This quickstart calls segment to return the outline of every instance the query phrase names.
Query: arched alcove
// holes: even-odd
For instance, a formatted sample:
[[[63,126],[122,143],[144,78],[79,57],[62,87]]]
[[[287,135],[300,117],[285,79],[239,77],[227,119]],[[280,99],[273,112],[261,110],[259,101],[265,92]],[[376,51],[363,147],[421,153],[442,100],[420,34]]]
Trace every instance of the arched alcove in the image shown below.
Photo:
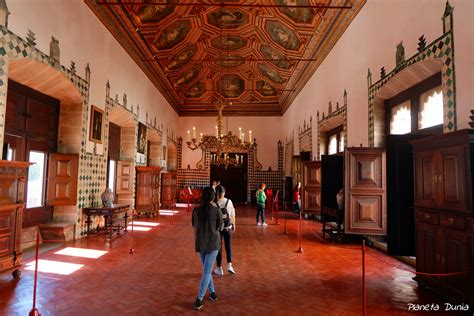
[[[58,152],[65,153],[80,153],[81,147],[81,134],[84,98],[79,90],[67,76],[50,65],[46,64],[42,62],[26,58],[23,58],[15,60],[11,60],[8,65],[8,79],[14,81],[44,94],[52,97],[60,101],[60,111],[58,135]]]
[[[386,116],[385,101],[430,77],[442,71],[442,61],[439,59],[430,59],[418,62],[405,68],[386,81],[384,85],[375,93],[372,101],[374,117],[374,131],[373,129],[374,143],[374,147],[381,147],[385,146],[386,125]],[[443,94],[444,99],[448,97]]]

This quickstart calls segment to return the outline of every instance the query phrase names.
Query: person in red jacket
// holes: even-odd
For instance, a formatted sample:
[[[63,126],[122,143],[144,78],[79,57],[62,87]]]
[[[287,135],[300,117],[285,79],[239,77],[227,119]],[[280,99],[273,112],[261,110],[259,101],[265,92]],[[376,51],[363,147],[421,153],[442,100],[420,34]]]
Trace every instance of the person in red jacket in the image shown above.
[[[301,187],[301,182],[298,182],[295,187],[294,190],[293,195],[294,211],[297,212],[301,211],[301,191],[300,193]]]

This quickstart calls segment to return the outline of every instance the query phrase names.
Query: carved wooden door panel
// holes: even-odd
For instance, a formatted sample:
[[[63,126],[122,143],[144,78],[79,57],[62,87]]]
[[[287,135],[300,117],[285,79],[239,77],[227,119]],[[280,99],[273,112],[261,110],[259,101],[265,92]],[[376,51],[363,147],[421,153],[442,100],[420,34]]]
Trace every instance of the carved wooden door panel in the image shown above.
[[[353,234],[386,235],[387,230],[386,205],[386,160],[384,148],[359,148],[351,147],[346,149],[345,156],[345,232]]]
[[[431,207],[437,207],[438,203],[437,200],[439,195],[436,183],[437,183],[437,156],[436,151],[432,150],[416,152],[414,157],[415,167],[415,193],[414,202],[416,206]]]
[[[439,269],[439,265],[436,260],[439,259],[439,250],[436,256],[438,246],[437,245],[437,227],[434,225],[418,222],[417,221],[416,230],[417,249],[423,253],[417,253],[416,266],[417,264],[417,271],[428,273],[437,273]]]
[[[466,193],[466,172],[468,172],[465,168],[465,152],[466,148],[463,146],[458,147],[452,147],[439,150],[439,156],[438,169],[436,177],[436,182],[439,187],[439,199],[440,203],[439,207],[443,209],[452,210],[466,211],[470,212],[471,207],[468,204]]]
[[[302,187],[302,208],[305,213],[309,213],[319,215],[321,214],[321,161],[306,161],[302,163],[302,172],[303,176]]]
[[[49,153],[47,198],[47,205],[75,205],[77,201],[78,164],[79,158],[77,154],[71,154]]]
[[[134,189],[133,180],[133,175],[134,163],[130,161],[117,161],[117,173],[116,194],[133,194],[133,187]]]
[[[136,170],[136,185],[135,208],[139,211],[153,211],[153,174],[152,170],[146,170],[145,168],[137,167]]]

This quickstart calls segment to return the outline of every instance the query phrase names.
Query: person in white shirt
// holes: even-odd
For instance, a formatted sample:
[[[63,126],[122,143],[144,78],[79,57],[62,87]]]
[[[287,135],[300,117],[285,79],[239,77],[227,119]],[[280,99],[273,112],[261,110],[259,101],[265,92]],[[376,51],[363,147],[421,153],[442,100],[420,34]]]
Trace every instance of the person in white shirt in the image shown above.
[[[216,187],[217,196],[218,196],[216,204],[222,213],[223,221],[224,222],[223,227],[221,231],[221,236],[224,240],[227,262],[227,271],[232,274],[235,274],[232,264],[232,247],[231,243],[232,237],[233,232],[235,232],[235,209],[231,200],[225,197],[225,188],[221,185]],[[219,251],[216,259],[217,267],[213,272],[218,275],[223,275],[222,262],[222,242],[221,247]]]

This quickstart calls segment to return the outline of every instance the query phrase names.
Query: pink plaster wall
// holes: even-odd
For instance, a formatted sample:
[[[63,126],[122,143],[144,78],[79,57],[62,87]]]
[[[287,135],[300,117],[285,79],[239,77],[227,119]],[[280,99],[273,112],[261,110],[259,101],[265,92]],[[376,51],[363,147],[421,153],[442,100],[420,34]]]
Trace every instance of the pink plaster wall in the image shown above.
[[[82,0],[6,0],[10,13],[8,28],[25,39],[28,29],[35,31],[37,47],[42,51],[49,55],[49,45],[52,35],[59,40],[61,63],[67,67],[74,61],[79,75],[85,77],[85,66],[89,61],[91,72],[90,104],[105,108],[106,81],[110,81],[112,98],[118,93],[120,102],[122,102],[123,92],[127,94],[128,105],[140,106],[139,120],[145,123],[145,115],[148,110],[149,119],[157,118],[157,125],[163,123],[165,132],[167,127],[171,131],[176,132],[175,128],[178,117],[168,103],[146,76],[97,18]]]
[[[343,93],[346,88],[348,95],[348,146],[368,145],[368,108],[367,75],[368,67],[372,72],[373,83],[379,79],[380,68],[384,66],[388,73],[395,67],[395,56],[397,44],[403,41],[406,59],[417,52],[418,38],[424,33],[428,44],[443,34],[441,17],[443,16],[446,0],[369,0],[295,100],[283,117],[283,137],[288,137],[294,132],[297,138],[298,125],[303,125],[303,119],[309,120],[311,114],[315,120],[317,110],[327,113],[329,100],[335,108],[336,101],[343,105]],[[457,111],[458,129],[468,128],[469,109],[474,109],[473,96],[474,85],[473,78],[474,69],[472,65],[474,60],[473,41],[474,26],[472,20],[474,13],[474,0],[449,0],[454,9],[455,64],[457,95]],[[313,152],[316,152],[316,124],[313,124]]]
[[[228,119],[224,115],[223,124],[223,132],[226,133],[228,128],[233,134],[237,135],[239,126],[245,134],[245,138],[248,142],[248,131],[252,129],[252,138],[256,138],[258,149],[257,158],[262,165],[264,170],[268,170],[268,166],[277,171],[278,166],[277,143],[281,138],[282,117],[229,117]],[[196,136],[199,137],[199,133],[210,134],[215,135],[216,117],[180,117],[179,122],[180,135],[183,139],[183,153],[182,168],[186,168],[188,163],[192,169],[196,168],[196,163],[201,159],[201,150],[192,151],[187,147],[185,143],[187,139],[187,130],[190,130],[192,135],[192,127],[196,126]]]

